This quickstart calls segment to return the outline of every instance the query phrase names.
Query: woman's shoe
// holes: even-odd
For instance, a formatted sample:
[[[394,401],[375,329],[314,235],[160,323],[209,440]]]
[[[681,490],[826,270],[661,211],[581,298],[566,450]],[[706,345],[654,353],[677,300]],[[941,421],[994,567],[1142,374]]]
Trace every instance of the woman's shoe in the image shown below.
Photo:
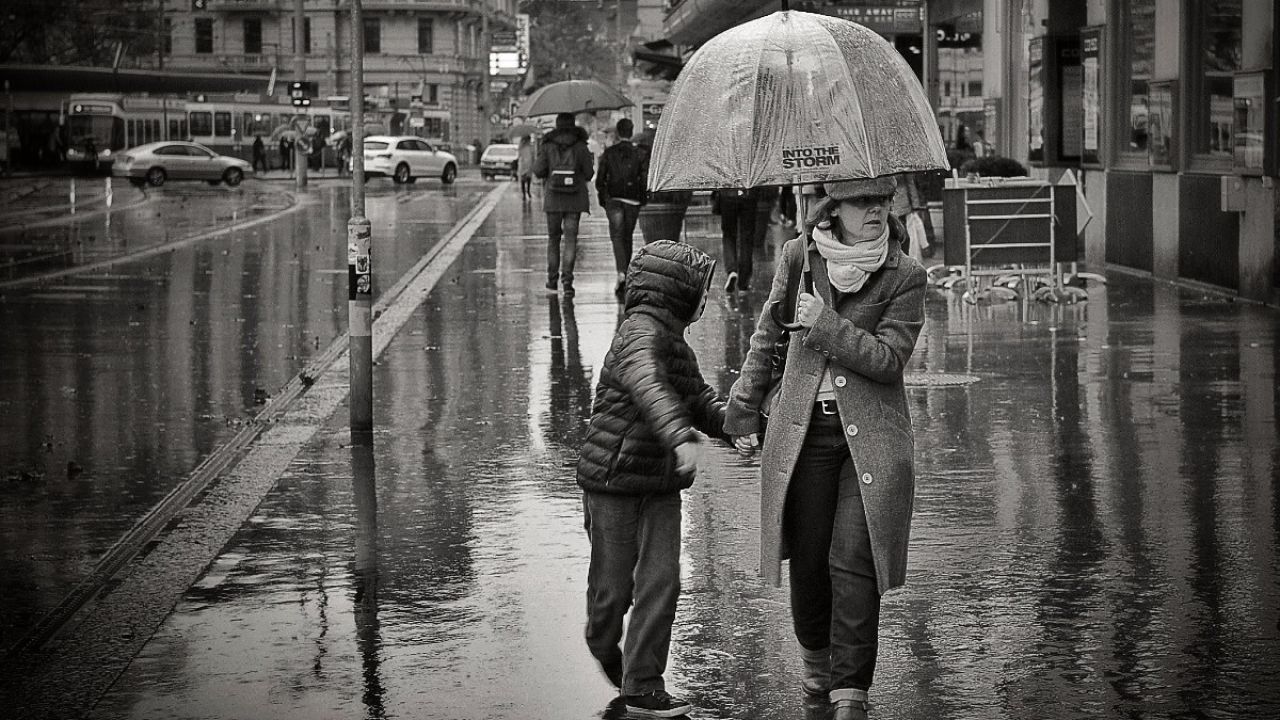
[[[867,707],[864,701],[845,699],[835,701],[834,705],[834,711],[833,720],[868,720]]]
[[[804,671],[801,681],[802,689],[806,695],[813,697],[825,697],[830,689],[831,677],[831,664],[829,647],[818,650],[810,650],[801,646],[801,655],[804,665]]]

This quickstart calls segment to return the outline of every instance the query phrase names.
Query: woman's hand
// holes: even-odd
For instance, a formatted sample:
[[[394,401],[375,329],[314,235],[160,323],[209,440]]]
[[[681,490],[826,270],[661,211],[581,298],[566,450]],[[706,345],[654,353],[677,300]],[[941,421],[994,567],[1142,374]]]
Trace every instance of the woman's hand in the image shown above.
[[[741,455],[748,456],[754,453],[759,444],[757,433],[750,433],[750,434],[739,436],[734,436],[732,440],[734,447]]]
[[[821,297],[808,293],[801,293],[799,297],[796,317],[796,321],[806,328],[812,328],[818,320],[825,305]]]

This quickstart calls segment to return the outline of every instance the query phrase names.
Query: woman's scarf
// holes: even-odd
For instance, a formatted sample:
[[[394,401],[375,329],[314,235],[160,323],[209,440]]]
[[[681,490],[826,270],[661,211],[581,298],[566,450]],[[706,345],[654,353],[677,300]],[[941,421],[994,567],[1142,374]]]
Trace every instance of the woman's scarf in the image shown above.
[[[859,291],[870,274],[881,268],[888,254],[889,223],[885,221],[882,233],[875,239],[846,245],[839,241],[831,230],[816,226],[812,234],[820,254],[826,260],[828,273],[831,284],[838,290],[845,293],[851,293]]]

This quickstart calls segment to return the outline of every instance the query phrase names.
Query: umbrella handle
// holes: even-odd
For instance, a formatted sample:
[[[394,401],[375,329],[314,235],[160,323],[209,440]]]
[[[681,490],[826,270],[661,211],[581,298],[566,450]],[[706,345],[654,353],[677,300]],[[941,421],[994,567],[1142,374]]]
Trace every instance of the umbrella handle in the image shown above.
[[[784,330],[792,332],[800,330],[804,327],[800,322],[790,322],[786,321],[783,307],[782,309],[783,301],[774,301],[770,303],[769,313],[774,323]]]

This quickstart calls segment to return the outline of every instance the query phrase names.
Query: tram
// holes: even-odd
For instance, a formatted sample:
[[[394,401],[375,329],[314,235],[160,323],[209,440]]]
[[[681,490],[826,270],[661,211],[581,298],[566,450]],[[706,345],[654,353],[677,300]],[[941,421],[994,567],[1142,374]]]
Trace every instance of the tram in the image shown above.
[[[68,162],[110,166],[116,153],[126,148],[149,142],[170,139],[183,139],[187,131],[187,118],[184,100],[161,97],[141,97],[116,94],[79,93],[71,95],[64,104],[66,123],[66,155]]]

